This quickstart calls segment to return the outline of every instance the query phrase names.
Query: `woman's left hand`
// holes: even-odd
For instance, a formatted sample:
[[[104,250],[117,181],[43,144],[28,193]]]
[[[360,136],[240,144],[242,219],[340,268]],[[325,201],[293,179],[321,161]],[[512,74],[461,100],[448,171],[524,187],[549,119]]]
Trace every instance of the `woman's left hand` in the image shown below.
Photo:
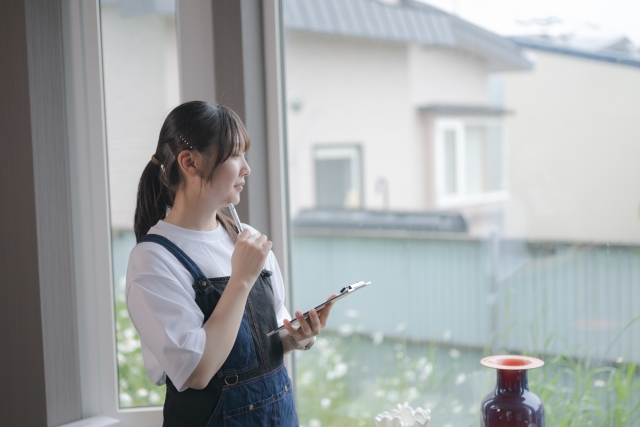
[[[334,303],[330,303],[318,312],[314,309],[310,309],[308,320],[304,318],[302,311],[296,311],[295,314],[297,320],[300,326],[298,328],[294,328],[288,319],[284,319],[284,326],[293,340],[295,340],[294,347],[299,348],[303,347],[315,336],[317,336],[326,325],[327,320]],[[333,294],[328,299],[334,298],[338,294]]]

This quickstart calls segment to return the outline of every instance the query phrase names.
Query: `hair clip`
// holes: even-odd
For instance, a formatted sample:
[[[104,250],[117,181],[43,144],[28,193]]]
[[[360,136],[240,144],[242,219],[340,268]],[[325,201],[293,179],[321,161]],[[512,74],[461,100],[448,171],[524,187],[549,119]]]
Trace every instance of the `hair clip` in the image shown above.
[[[178,132],[177,135],[183,142],[185,144],[190,148],[188,149],[193,149],[193,146],[186,141]]]

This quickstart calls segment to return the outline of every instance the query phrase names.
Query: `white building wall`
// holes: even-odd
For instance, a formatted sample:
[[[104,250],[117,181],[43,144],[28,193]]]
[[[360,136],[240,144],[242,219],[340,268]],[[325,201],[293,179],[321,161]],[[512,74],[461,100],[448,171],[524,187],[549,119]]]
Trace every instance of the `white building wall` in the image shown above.
[[[136,201],[138,180],[156,148],[161,127],[166,115],[180,102],[175,23],[174,16],[151,14],[128,17],[121,17],[116,5],[101,7],[101,16],[105,89],[106,123],[111,221],[113,229],[132,230]]]
[[[543,52],[535,51],[536,65],[531,73],[513,73],[505,76],[506,105],[516,113],[508,120],[509,134],[509,152],[508,156],[510,200],[507,205],[506,232],[508,236],[538,239],[563,239],[589,241],[640,241],[640,68],[612,64],[604,62]]]
[[[287,107],[287,130],[290,172],[291,212],[294,217],[303,208],[315,208],[315,177],[313,153],[314,146],[322,144],[360,144],[362,148],[364,207],[368,209],[382,208],[382,196],[374,191],[375,179],[386,176],[389,184],[390,205],[395,209],[414,210],[421,208],[421,199],[414,195],[422,193],[420,160],[413,154],[421,149],[414,128],[414,112],[410,104],[409,75],[406,45],[296,32],[286,35],[286,88],[289,101],[295,96],[302,100],[302,108],[298,113]]]
[[[487,105],[489,101],[487,75],[482,61],[453,50],[431,50],[405,44],[323,35],[315,33],[287,32],[285,55],[287,98],[287,135],[289,147],[289,170],[291,214],[294,218],[301,209],[315,207],[315,177],[313,153],[314,146],[324,144],[358,143],[362,145],[364,209],[383,209],[383,196],[375,191],[375,181],[384,177],[388,182],[390,211],[417,211],[428,209],[428,189],[431,164],[427,149],[428,137],[424,132],[418,107],[434,103],[477,104]],[[302,108],[296,112],[290,107],[293,99],[301,100]]]
[[[455,50],[412,45],[409,49],[409,55],[411,78],[411,100],[417,106],[432,104],[488,105],[490,100],[488,80],[489,70],[485,61],[468,53]]]

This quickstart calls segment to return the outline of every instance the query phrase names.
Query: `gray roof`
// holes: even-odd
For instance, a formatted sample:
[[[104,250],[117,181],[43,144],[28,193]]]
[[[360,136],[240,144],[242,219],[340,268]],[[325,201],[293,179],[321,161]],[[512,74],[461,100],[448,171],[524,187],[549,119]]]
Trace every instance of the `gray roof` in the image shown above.
[[[512,40],[522,47],[572,56],[618,64],[636,67],[640,67],[640,55],[627,53],[614,50],[592,50],[574,46],[555,40],[538,37],[513,37]]]
[[[530,69],[533,65],[521,55],[520,49],[513,41],[490,32],[436,8],[414,0],[404,0],[397,6],[384,4],[374,0],[283,0],[283,19],[285,28],[289,29],[344,36],[410,43],[463,50],[488,60],[492,70]]]
[[[301,211],[297,217],[293,219],[293,228],[316,229],[339,229],[362,230],[402,230],[436,232],[445,232],[466,233],[468,229],[466,222],[460,213],[435,212],[404,213],[358,210],[320,209]]]
[[[512,113],[513,112],[500,107],[481,105],[446,104],[431,104],[424,106],[418,108],[420,112],[434,115],[473,116],[504,116]]]

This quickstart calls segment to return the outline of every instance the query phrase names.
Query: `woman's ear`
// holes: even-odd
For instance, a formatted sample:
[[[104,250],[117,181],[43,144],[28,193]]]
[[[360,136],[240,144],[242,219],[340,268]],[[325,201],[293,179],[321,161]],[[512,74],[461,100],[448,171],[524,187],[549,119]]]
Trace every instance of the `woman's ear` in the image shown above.
[[[189,150],[184,150],[179,153],[177,160],[181,170],[188,176],[194,177],[198,175],[198,169],[201,165],[202,161],[201,156],[195,155],[197,154]]]

